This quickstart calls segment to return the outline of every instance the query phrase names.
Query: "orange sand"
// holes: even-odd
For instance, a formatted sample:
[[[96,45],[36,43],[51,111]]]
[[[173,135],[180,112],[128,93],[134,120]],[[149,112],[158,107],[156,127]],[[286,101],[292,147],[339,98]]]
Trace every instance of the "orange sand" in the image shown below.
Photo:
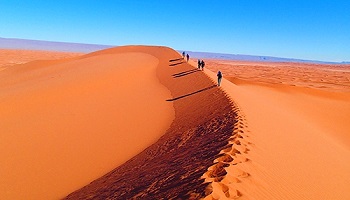
[[[169,91],[159,83],[156,74],[156,69],[159,62],[158,58],[145,53],[122,53],[114,54],[106,52],[101,54],[90,54],[68,60],[50,61],[37,61],[24,64],[10,66],[0,72],[0,162],[0,199],[53,199],[62,198],[70,192],[81,187],[121,164],[157,140],[169,126],[174,117],[174,109],[170,103],[164,100],[171,98]],[[40,52],[35,52],[38,60],[41,56]],[[24,60],[19,53],[19,60]]]
[[[162,57],[154,57],[154,52],[166,50],[158,47],[148,48],[132,46],[101,51],[81,56],[51,54],[45,59],[38,51],[31,55],[29,60],[18,53],[14,62],[2,53],[0,71],[0,184],[0,199],[58,199],[87,184],[120,165],[156,141],[162,134],[171,129],[173,133],[139,156],[134,158],[126,167],[145,162],[165,150],[167,162],[157,160],[149,164],[152,168],[131,168],[143,170],[141,181],[151,175],[159,177],[152,169],[174,166],[175,172],[165,173],[162,180],[148,180],[153,184],[141,186],[145,189],[139,193],[137,185],[132,196],[152,195],[152,191],[170,192],[171,188],[162,188],[161,182],[169,187],[171,182],[189,179],[201,169],[193,169],[190,164],[181,166],[181,155],[190,153],[211,154],[200,149],[183,148],[187,141],[202,143],[203,136],[191,141],[194,135],[207,131],[206,135],[215,136],[223,116],[210,110],[223,103],[226,111],[231,109],[220,90],[216,87],[202,74],[174,57],[176,53],[170,51]],[[216,82],[215,72],[220,69],[225,77],[220,88],[225,91],[235,104],[232,108],[236,114],[233,133],[225,148],[203,176],[210,185],[206,199],[350,199],[350,66],[288,63],[266,63],[214,60],[206,60],[205,74]],[[114,170],[88,187],[75,194],[88,195],[96,191],[85,191],[93,188],[100,192],[113,187],[118,188],[113,176]],[[133,179],[130,183],[122,182],[120,186],[126,190],[139,180]],[[36,61],[25,64],[12,64],[38,60],[45,60],[54,58],[66,58],[54,61]],[[220,122],[210,123],[205,129],[204,123],[216,118]],[[114,194],[129,192],[111,190],[110,197]],[[170,126],[174,118],[174,106],[177,113],[174,123]],[[169,59],[176,59],[174,63],[168,66]],[[186,111],[196,116],[186,117]],[[196,195],[204,191],[197,191],[189,195]],[[176,171],[176,165],[182,168]],[[164,85],[171,89],[171,94]]]
[[[82,55],[82,53],[62,52],[47,51],[29,50],[24,50],[0,49],[0,71],[6,68],[6,66],[16,65],[17,64],[21,64],[36,60],[53,60],[58,59],[69,58],[77,56]]]
[[[345,65],[337,64],[339,65],[322,64],[282,62],[258,62],[238,61],[216,60],[207,60],[208,67],[213,71],[217,71],[219,69],[225,72],[225,77],[233,77],[241,80],[245,80],[257,83],[269,83],[312,88],[330,91],[350,92],[350,64]]]
[[[223,180],[212,184],[214,192],[205,199],[226,199],[239,197],[242,199],[350,199],[350,92],[350,75],[349,66],[315,65],[288,63],[256,63],[233,61],[208,60],[207,65],[213,72],[206,70],[207,75],[216,80],[216,70],[221,70],[225,78],[222,83],[222,87],[231,97],[239,108],[240,118],[240,125],[234,132],[235,136],[231,140],[232,147],[223,151],[224,155],[229,155],[234,159],[226,169],[227,174]],[[212,181],[207,177],[207,181]]]
[[[132,159],[85,186],[69,194],[65,199],[158,199],[197,199],[206,195],[206,185],[201,177],[207,170],[223,148],[227,145],[227,141],[231,137],[236,120],[236,116],[232,108],[232,104],[221,89],[215,86],[211,80],[202,72],[185,62],[175,50],[164,47],[118,47],[118,48],[102,51],[94,54],[140,51],[151,54],[159,59],[159,64],[157,70],[157,76],[162,84],[170,90],[172,98],[165,100],[173,104],[175,111],[175,118],[170,126],[161,138]]]

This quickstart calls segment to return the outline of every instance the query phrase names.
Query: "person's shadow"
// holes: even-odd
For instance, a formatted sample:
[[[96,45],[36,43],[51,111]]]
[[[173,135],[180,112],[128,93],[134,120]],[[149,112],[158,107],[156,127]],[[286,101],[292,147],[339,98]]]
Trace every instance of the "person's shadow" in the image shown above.
[[[178,58],[174,59],[170,59],[169,62],[170,62],[169,66],[175,66],[181,64],[182,64],[184,59],[182,58]]]
[[[197,69],[191,69],[193,70],[189,70],[178,73],[172,75],[174,79],[175,78],[176,78],[184,76],[197,72],[201,71]]]
[[[201,92],[217,87],[216,85],[211,85],[213,86],[210,86],[206,88],[204,88],[194,92],[180,96],[176,97],[172,99],[168,99],[165,101],[175,101],[189,96],[194,95]]]

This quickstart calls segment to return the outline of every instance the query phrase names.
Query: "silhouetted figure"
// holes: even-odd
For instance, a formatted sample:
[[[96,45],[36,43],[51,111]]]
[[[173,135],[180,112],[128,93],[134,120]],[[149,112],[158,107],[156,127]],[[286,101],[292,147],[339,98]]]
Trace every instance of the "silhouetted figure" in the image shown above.
[[[199,58],[198,60],[198,68],[199,70],[201,66],[201,62]]]
[[[186,55],[187,59],[187,63],[189,60],[189,54]]]
[[[220,86],[222,78],[222,74],[221,71],[218,71],[217,75],[218,79],[218,86]]]
[[[185,52],[182,53],[183,58],[185,58]]]
[[[202,72],[204,69],[205,63],[202,59],[201,64]]]

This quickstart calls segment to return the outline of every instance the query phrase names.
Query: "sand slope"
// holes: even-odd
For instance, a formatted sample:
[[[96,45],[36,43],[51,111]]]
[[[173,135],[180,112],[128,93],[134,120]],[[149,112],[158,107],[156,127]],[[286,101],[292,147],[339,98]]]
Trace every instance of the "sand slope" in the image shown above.
[[[206,185],[201,177],[213,163],[221,149],[225,148],[232,133],[235,121],[235,116],[231,103],[224,93],[202,72],[195,69],[190,65],[184,62],[178,53],[174,50],[162,47],[154,47],[142,48],[130,47],[114,50],[129,51],[140,51],[149,53],[160,59],[160,63],[156,73],[160,80],[171,92],[172,98],[168,98],[165,102],[173,104],[175,109],[175,118],[170,127],[158,141],[124,164],[109,173],[67,196],[66,199],[104,199],[108,198],[115,199],[188,199],[192,198],[197,199],[206,195]]]
[[[174,117],[174,106],[164,100],[171,98],[170,93],[159,81],[156,75],[156,70],[159,63],[158,58],[146,53],[138,52],[113,54],[108,53],[94,54],[67,60],[47,61],[36,61],[25,64],[10,66],[0,72],[0,161],[0,199],[57,199],[86,184],[126,161],[157,140],[168,128]]]
[[[350,95],[348,91],[349,81],[344,81],[339,85],[339,80],[350,80],[346,68],[333,66],[332,70],[344,75],[331,77],[333,73],[327,73],[331,66],[324,72],[324,66],[313,66],[315,74],[309,71],[308,78],[302,81],[304,87],[289,86],[291,82],[294,86],[300,84],[298,73],[303,69],[300,65],[297,69],[272,66],[267,65],[272,76],[254,76],[254,74],[264,74],[265,67],[260,68],[246,63],[244,68],[235,64],[230,66],[226,64],[224,68],[220,68],[221,61],[211,61],[212,70],[220,69],[232,83],[227,80],[223,80],[223,88],[231,97],[240,109],[239,115],[243,118],[242,131],[237,132],[237,139],[233,140],[233,146],[226,152],[235,159],[229,162],[230,165],[225,168],[227,174],[223,180],[213,183],[214,192],[205,199],[227,199],[238,197],[244,199],[350,199],[350,193],[350,126]],[[312,77],[317,76],[329,80],[321,90],[317,89],[321,84],[315,85]],[[237,78],[248,74],[252,72],[250,81]],[[216,75],[208,70],[208,75],[216,80]],[[329,91],[335,87],[337,92]],[[235,73],[235,77],[227,77]],[[305,66],[306,71],[310,66]]]

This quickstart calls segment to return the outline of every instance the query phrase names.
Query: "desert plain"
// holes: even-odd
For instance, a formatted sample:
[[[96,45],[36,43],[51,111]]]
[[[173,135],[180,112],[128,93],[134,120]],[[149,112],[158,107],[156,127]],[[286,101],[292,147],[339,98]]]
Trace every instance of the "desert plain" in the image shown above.
[[[197,69],[196,59],[186,62],[178,52],[168,47],[140,46],[124,46],[99,51],[88,54],[22,50],[0,50],[0,199],[202,199],[350,199],[350,65],[336,64],[257,62],[205,59],[206,65],[203,71]],[[222,85],[218,88],[216,74],[219,69],[224,74]]]

